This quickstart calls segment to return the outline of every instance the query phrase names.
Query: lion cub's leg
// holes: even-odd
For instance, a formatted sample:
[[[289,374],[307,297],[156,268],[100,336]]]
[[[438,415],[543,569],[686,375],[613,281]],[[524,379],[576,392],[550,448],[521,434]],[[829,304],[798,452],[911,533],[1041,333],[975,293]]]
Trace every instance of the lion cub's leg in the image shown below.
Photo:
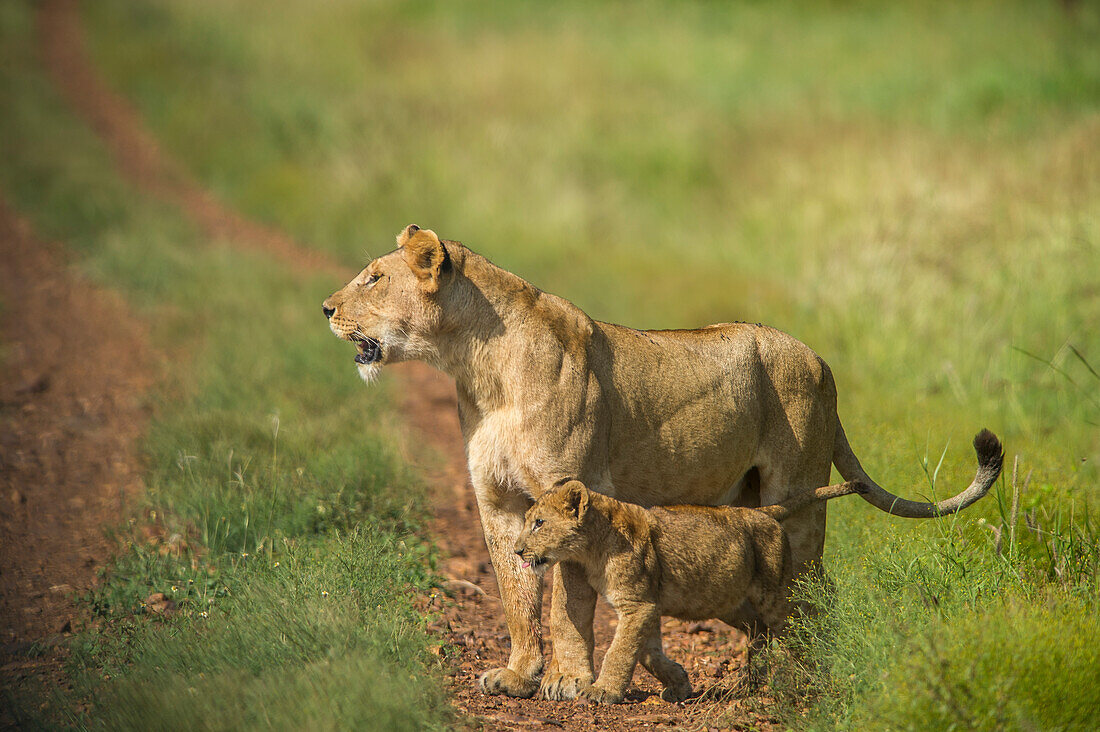
[[[771,638],[782,634],[787,622],[787,618],[792,609],[792,605],[786,597],[786,587],[781,585],[777,588],[763,588],[758,586],[749,591],[749,598],[757,616],[756,622],[744,622],[744,615],[733,615],[721,619],[729,624],[743,631],[749,637],[745,653],[746,660],[742,670],[743,680],[751,689],[756,686],[767,676],[767,668],[758,664],[754,669],[754,660],[766,647]]]
[[[555,566],[551,604],[550,622],[553,651],[550,668],[542,678],[541,695],[546,699],[560,701],[576,698],[581,688],[591,685],[594,679],[593,662],[594,643],[593,624],[597,593],[589,584],[581,567],[569,562],[561,562]]]
[[[615,607],[619,622],[613,640],[603,661],[596,683],[581,689],[578,696],[598,703],[613,704],[622,701],[644,646],[649,638],[660,632],[660,617],[655,603],[633,602],[622,602]]]
[[[658,632],[650,636],[644,644],[640,658],[642,665],[665,686],[661,696],[663,700],[670,702],[679,702],[691,696],[693,691],[688,675],[682,666],[668,658],[663,651],[662,638],[658,628]]]
[[[766,647],[770,635],[768,626],[762,619],[755,602],[746,602],[737,610],[718,619],[743,632],[747,637],[747,645],[745,649],[745,661],[740,672],[741,679],[739,683],[745,688],[750,689],[756,686],[760,676],[753,668],[753,661],[757,654]]]
[[[746,597],[747,602],[723,620],[745,632],[749,641],[746,650],[745,678],[750,686],[754,685],[766,670],[753,668],[753,657],[763,650],[772,636],[782,634],[792,607],[788,599],[788,582],[791,564],[791,551],[786,533],[779,525],[771,521],[762,521],[752,526],[752,536],[756,558],[754,576]],[[750,607],[752,611],[752,617],[746,611]]]

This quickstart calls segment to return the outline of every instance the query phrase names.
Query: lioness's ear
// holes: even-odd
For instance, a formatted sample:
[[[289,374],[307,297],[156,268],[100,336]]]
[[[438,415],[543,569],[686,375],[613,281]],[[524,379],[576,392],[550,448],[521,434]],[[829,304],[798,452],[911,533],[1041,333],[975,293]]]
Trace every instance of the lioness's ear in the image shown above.
[[[422,229],[411,223],[397,238],[398,245],[402,250],[406,262],[411,269],[430,291],[438,290],[442,274],[449,270],[450,262],[447,250],[433,231]]]
[[[585,485],[579,481],[573,480],[563,486],[562,489],[565,493],[566,505],[569,511],[575,515],[578,520],[583,518],[586,511],[589,505],[589,492]]]
[[[420,230],[420,227],[415,224],[410,224],[397,235],[396,239],[398,247],[404,247],[407,242]]]

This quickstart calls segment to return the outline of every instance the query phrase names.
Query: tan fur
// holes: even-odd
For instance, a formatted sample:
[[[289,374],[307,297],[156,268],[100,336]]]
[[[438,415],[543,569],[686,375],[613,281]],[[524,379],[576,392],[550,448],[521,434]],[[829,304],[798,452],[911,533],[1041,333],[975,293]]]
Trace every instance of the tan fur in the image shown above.
[[[334,334],[360,344],[361,357],[380,343],[380,361],[358,365],[362,378],[371,380],[386,363],[421,359],[455,378],[468,463],[489,550],[497,575],[512,643],[508,667],[488,671],[480,681],[486,692],[528,697],[537,690],[543,667],[540,627],[542,584],[531,572],[523,572],[511,548],[527,510],[544,488],[577,478],[596,491],[645,506],[675,503],[771,505],[798,491],[827,484],[834,462],[845,479],[867,483],[866,501],[901,516],[928,516],[958,510],[984,495],[1000,472],[1000,444],[986,431],[979,446],[980,469],[969,489],[936,505],[903,500],[883,490],[867,477],[847,442],[836,411],[836,390],[829,367],[806,346],[778,330],[739,322],[683,331],[643,331],[595,321],[566,300],[543,292],[458,243],[440,240],[433,232],[410,226],[398,236],[399,249],[375,260],[323,304]],[[567,699],[592,680],[592,617],[596,596],[574,562],[562,562],[556,569],[550,620],[555,652],[541,687],[546,698]],[[785,521],[796,571],[812,566],[822,556],[826,508],[820,503]],[[749,602],[740,609],[746,620],[759,619]]]
[[[688,620],[717,618],[740,627],[750,635],[750,649],[758,645],[766,630],[781,632],[789,611],[785,588],[790,578],[791,556],[787,536],[773,514],[785,515],[812,503],[862,490],[856,482],[801,493],[786,503],[761,509],[725,507],[681,506],[647,509],[590,492],[579,481],[571,481],[560,488],[543,493],[528,511],[514,550],[527,567],[540,574],[556,562],[571,561],[581,567],[588,584],[606,598],[620,620],[596,682],[581,688],[578,696],[600,703],[620,703],[639,661],[666,686],[662,696],[666,701],[681,701],[693,693],[685,670],[662,652],[660,616],[671,616]],[[749,599],[765,621],[763,627],[745,623],[737,609]]]

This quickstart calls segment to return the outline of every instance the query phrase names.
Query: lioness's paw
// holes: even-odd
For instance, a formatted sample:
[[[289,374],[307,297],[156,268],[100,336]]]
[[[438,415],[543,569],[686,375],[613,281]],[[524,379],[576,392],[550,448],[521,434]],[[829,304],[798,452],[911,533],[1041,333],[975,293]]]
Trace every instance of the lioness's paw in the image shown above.
[[[479,678],[479,688],[488,695],[495,695],[502,694],[508,696],[522,698],[530,698],[535,694],[539,687],[538,683],[535,679],[525,678],[505,667],[488,670]]]
[[[598,683],[582,687],[578,693],[578,699],[591,703],[604,704],[616,704],[622,701],[625,695],[623,691],[613,691],[600,687]]]
[[[543,676],[539,695],[548,700],[561,701],[576,699],[581,688],[592,685],[593,678],[552,672]]]

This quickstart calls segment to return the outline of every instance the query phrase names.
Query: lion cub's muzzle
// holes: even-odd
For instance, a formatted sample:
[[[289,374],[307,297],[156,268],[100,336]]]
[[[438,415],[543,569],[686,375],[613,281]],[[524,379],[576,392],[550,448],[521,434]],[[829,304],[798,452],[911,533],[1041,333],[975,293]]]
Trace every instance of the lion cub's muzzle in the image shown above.
[[[550,562],[549,558],[545,556],[537,556],[532,552],[528,551],[526,547],[517,545],[514,552],[521,558],[523,568],[530,568],[537,573],[546,569]]]
[[[528,549],[524,537],[519,537],[514,548],[520,561],[524,562],[524,570],[529,567],[537,572],[547,568],[551,561],[546,557],[540,557]]]

